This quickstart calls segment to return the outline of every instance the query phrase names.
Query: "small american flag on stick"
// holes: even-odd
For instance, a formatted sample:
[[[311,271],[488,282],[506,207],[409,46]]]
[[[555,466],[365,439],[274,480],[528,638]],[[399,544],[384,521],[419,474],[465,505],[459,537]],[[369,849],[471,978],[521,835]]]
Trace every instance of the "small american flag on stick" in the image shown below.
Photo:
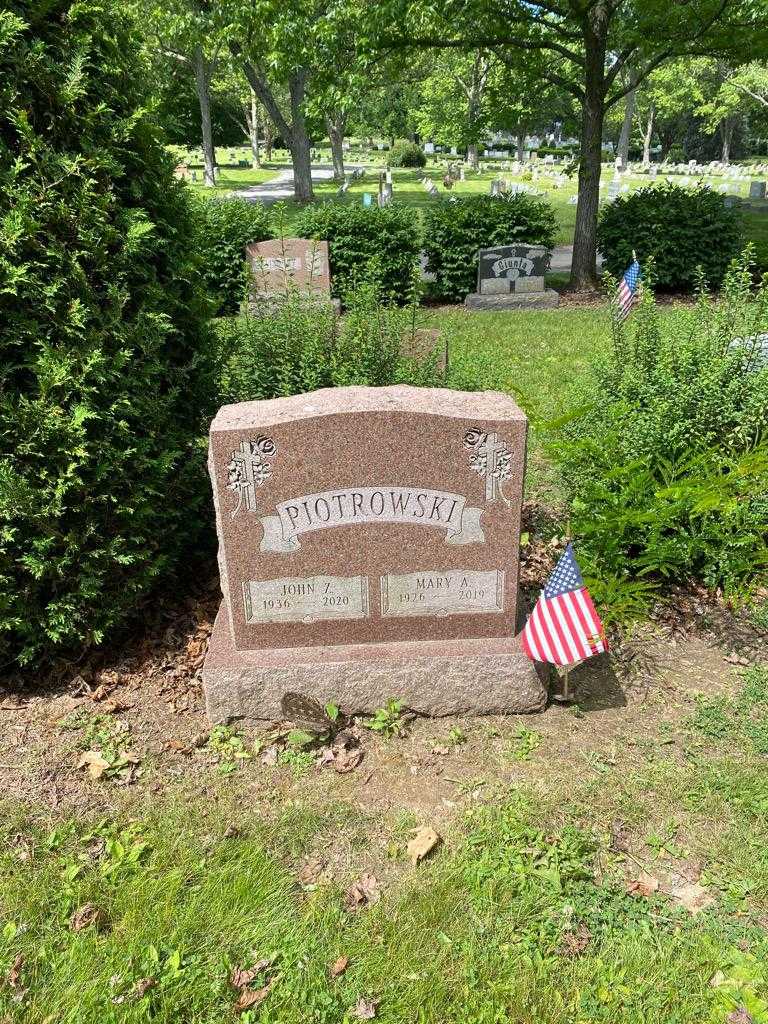
[[[521,647],[530,659],[560,666],[569,666],[605,651],[607,647],[604,628],[583,580],[570,542],[547,582],[521,635]]]
[[[633,250],[633,261],[625,272],[619,284],[617,295],[619,314],[622,320],[626,318],[638,297],[639,284],[641,277],[641,268]]]

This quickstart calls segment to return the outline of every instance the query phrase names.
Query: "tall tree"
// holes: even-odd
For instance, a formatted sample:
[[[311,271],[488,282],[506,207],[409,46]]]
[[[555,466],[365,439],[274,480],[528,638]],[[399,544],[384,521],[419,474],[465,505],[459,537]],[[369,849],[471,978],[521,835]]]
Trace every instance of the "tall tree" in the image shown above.
[[[442,51],[433,62],[429,76],[423,81],[421,102],[414,112],[414,121],[420,134],[443,144],[466,146],[468,163],[477,170],[478,164],[478,144],[488,126],[487,117],[486,91],[493,57],[488,51],[481,50],[473,52]]]
[[[134,5],[149,40],[153,44],[155,53],[182,66],[193,77],[200,110],[204,177],[204,185],[214,187],[216,162],[211,115],[211,86],[222,52],[223,40],[221,23],[212,6],[191,4],[186,0],[170,0],[159,5],[152,0],[135,0]]]
[[[522,51],[527,53],[541,79],[566,89],[581,105],[581,156],[571,281],[576,288],[593,287],[596,281],[596,235],[603,126],[606,112],[633,87],[621,82],[620,75],[625,66],[634,68],[638,84],[668,59],[699,54],[724,57],[761,51],[767,41],[765,0],[690,0],[672,5],[666,0],[448,0],[416,3],[411,0],[384,0],[368,11],[377,21],[378,46],[453,48],[468,50],[492,49],[505,61]]]

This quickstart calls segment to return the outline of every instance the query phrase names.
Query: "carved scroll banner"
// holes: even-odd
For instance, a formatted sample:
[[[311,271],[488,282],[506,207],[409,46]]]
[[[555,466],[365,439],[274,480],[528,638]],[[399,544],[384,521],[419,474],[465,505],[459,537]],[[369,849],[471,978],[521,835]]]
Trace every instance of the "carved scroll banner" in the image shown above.
[[[426,526],[444,530],[446,543],[456,545],[481,543],[485,540],[480,521],[483,509],[466,507],[466,498],[459,494],[435,490],[381,485],[377,487],[346,488],[306,495],[276,504],[277,514],[261,518],[264,534],[260,546],[261,552],[290,553],[300,548],[298,537],[306,533],[338,526],[374,523],[389,523]]]

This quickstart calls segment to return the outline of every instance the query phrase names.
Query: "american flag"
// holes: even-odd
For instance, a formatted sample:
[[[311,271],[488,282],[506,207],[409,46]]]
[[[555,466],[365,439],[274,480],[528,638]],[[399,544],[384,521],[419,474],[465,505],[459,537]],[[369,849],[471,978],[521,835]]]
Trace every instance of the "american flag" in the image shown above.
[[[582,577],[570,543],[550,577],[521,635],[522,650],[533,660],[567,667],[608,649],[604,629]]]
[[[627,317],[634,303],[637,299],[638,288],[641,277],[641,270],[639,262],[633,257],[633,261],[625,272],[618,287],[618,292],[617,296],[620,315],[623,320]]]

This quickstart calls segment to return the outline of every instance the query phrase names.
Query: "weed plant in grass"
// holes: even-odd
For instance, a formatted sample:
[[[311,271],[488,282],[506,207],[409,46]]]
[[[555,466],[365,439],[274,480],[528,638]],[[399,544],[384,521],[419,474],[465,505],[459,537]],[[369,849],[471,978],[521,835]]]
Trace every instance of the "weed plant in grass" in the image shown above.
[[[640,305],[626,323],[614,311],[612,347],[575,386],[575,410],[553,448],[572,493],[572,530],[582,541],[582,558],[598,601],[611,605],[616,618],[639,613],[665,581],[698,580],[736,595],[759,584],[768,569],[768,451],[765,435],[768,419],[768,367],[760,363],[759,336],[768,324],[768,287],[765,282],[753,291],[748,255],[730,269],[717,300],[701,288],[696,306],[680,308],[662,320],[647,281]]]
[[[436,352],[416,359],[401,355],[405,343],[414,336],[420,325],[417,290],[412,290],[409,304],[405,306],[382,300],[378,285],[368,281],[348,294],[346,315],[339,320],[330,304],[305,299],[290,284],[279,304],[266,315],[246,315],[219,323],[221,363],[220,395],[224,403],[289,396],[325,387],[357,385],[381,386],[400,383],[431,387],[440,382]]]

